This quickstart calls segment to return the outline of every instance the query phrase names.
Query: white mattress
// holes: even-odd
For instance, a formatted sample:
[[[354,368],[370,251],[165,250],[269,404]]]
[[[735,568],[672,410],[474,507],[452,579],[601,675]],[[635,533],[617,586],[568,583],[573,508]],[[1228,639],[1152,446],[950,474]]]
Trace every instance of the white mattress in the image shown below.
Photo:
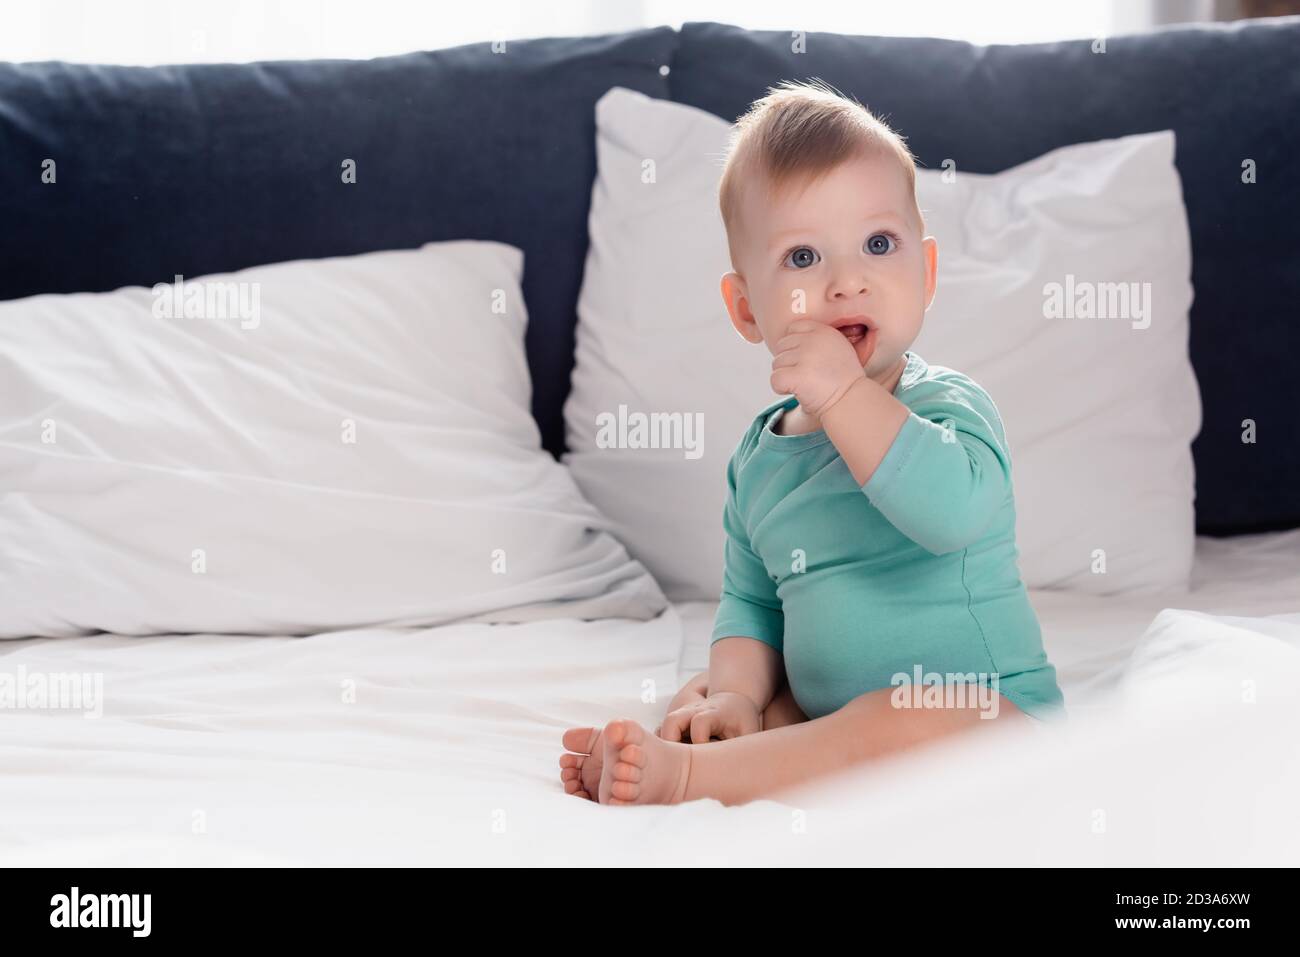
[[[0,672],[102,672],[106,705],[100,719],[52,710],[0,712],[0,861],[10,864],[710,864],[1294,864],[1300,860],[1300,748],[1294,689],[1300,685],[1300,531],[1223,541],[1201,539],[1193,592],[1111,599],[1032,593],[1073,717],[1063,736],[1021,731],[947,743],[818,782],[795,801],[761,801],[732,809],[710,800],[674,807],[604,807],[563,794],[557,773],[562,730],[623,715],[654,723],[681,680],[706,666],[713,603],[686,603],[649,622],[551,620],[518,625],[457,624],[430,629],[367,629],[299,638],[220,636],[46,638],[0,643]],[[1241,703],[1244,681],[1254,682],[1255,703]]]

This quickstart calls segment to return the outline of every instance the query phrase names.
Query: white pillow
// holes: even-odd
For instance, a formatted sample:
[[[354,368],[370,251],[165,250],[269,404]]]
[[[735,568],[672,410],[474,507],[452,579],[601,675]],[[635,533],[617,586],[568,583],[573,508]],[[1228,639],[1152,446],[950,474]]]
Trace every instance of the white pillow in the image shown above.
[[[611,535],[564,469],[539,447],[523,345],[526,316],[519,287],[523,253],[503,243],[466,241],[429,244],[420,249],[262,266],[224,275],[100,294],[42,295],[0,305],[0,637],[63,636],[102,630],[125,634],[189,632],[306,633],[373,624],[433,625],[456,619],[519,621],[540,617],[652,617],[665,606],[659,588]],[[241,294],[224,305],[214,294],[225,287]],[[183,317],[197,303],[207,318]]]
[[[989,390],[1003,417],[1013,457],[1022,576],[1027,585],[1104,593],[1187,585],[1194,546],[1194,476],[1190,445],[1200,426],[1200,399],[1187,351],[1191,248],[1170,130],[1066,147],[994,176],[918,170],[918,197],[938,246],[939,289],[914,350],[930,363],[958,369]],[[565,408],[569,466],[587,497],[611,519],[617,535],[654,574],[672,600],[716,599],[721,588],[726,463],[755,414],[775,398],[768,383],[772,358],[766,347],[745,343],[729,325],[718,282],[731,267],[715,195],[730,125],[703,111],[615,87],[596,106],[598,171],[589,226],[591,244],[581,292],[573,389]],[[1151,283],[1151,321],[1045,318],[1047,283]],[[618,416],[632,423],[634,413],[700,413],[707,427],[699,458],[680,450],[612,448],[597,428],[598,416]]]

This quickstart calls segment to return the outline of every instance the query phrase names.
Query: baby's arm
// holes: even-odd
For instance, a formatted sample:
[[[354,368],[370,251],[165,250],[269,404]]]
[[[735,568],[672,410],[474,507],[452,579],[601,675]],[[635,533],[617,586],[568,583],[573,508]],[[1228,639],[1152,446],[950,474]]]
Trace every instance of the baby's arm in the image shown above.
[[[874,380],[862,375],[837,402],[823,412],[822,425],[860,487],[869,481],[886,456],[909,416],[910,409]]]
[[[739,636],[726,636],[715,641],[711,648],[706,697],[685,701],[678,707],[670,707],[657,733],[666,740],[701,743],[716,739],[728,739],[764,731],[764,712],[775,696],[783,668],[780,653],[766,643]]]
[[[769,644],[743,636],[731,636],[718,639],[711,645],[710,654],[708,697],[731,692],[741,694],[749,699],[760,713],[770,704],[777,690],[783,670],[782,656]]]
[[[711,638],[708,697],[723,700],[729,695],[742,695],[751,702],[759,716],[777,694],[784,671],[782,656],[784,617],[775,582],[753,548],[737,500],[737,455],[756,440],[752,428],[731,458],[726,471],[727,493],[723,517],[725,538],[723,582]],[[748,715],[736,716],[747,723]]]
[[[794,393],[801,406],[819,420],[865,496],[897,529],[934,555],[957,551],[972,543],[986,530],[1011,492],[1011,464],[1003,427],[993,402],[984,390],[960,374],[946,374],[915,387],[907,405],[865,373],[859,358],[843,336],[825,324],[801,318],[790,324],[773,361],[772,388],[780,394]]]
[[[827,411],[821,422],[867,498],[896,528],[934,555],[957,551],[973,543],[987,528],[1011,492],[1011,464],[1002,424],[991,399],[977,386],[963,378],[927,384],[910,409],[873,380],[864,378]]]

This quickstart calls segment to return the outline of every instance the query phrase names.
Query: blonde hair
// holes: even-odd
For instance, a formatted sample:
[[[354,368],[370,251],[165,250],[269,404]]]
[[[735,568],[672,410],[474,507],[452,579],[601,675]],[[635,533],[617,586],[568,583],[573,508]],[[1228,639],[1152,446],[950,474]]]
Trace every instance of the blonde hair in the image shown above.
[[[860,156],[886,155],[895,159],[903,170],[919,228],[924,232],[924,219],[915,198],[916,163],[903,138],[855,99],[848,98],[818,78],[806,82],[787,80],[769,89],[732,127],[718,193],[722,217],[734,266],[736,259],[732,233],[738,218],[742,188],[748,183],[766,183],[768,200],[776,196],[795,181],[817,181],[844,162]]]

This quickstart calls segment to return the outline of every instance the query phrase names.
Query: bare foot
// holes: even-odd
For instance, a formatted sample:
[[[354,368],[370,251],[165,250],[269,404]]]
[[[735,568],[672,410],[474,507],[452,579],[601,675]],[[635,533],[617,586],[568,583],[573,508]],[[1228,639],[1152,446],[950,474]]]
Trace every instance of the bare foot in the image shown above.
[[[561,776],[566,792],[590,800],[595,800],[600,780],[604,757],[602,742],[603,728],[580,727],[567,730],[562,737],[563,747],[570,753],[562,754],[559,761]],[[694,677],[685,684],[666,708],[670,712],[691,703],[704,700],[707,694],[707,670]],[[655,735],[659,734],[661,729],[656,726]]]
[[[630,719],[620,719],[609,722],[602,731],[603,764],[597,792],[599,802],[603,804],[676,804],[684,799],[692,761],[692,745],[666,741],[648,732],[638,723]]]
[[[560,756],[561,778],[567,793],[590,800],[596,800],[604,757],[604,752],[601,741],[602,729],[582,727],[566,730],[561,741],[566,751],[576,753],[565,753]]]

